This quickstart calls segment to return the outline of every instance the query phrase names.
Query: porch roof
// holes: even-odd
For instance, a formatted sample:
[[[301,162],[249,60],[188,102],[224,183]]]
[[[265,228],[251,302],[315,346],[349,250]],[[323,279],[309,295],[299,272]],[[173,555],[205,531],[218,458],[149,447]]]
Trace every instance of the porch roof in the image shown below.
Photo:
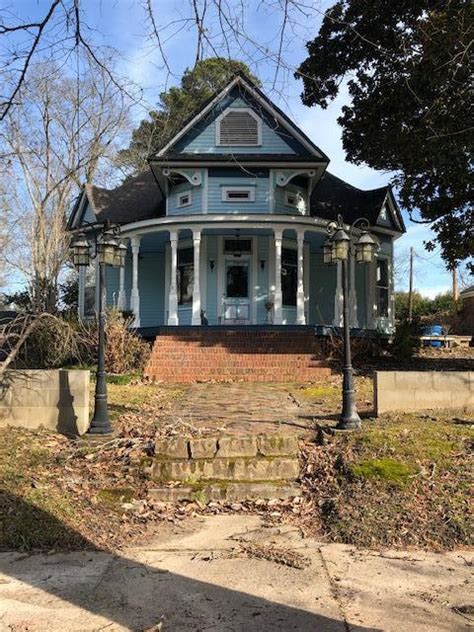
[[[120,225],[135,224],[143,221],[164,218],[165,214],[165,199],[160,187],[151,170],[127,179],[123,184],[111,190],[89,184],[85,186],[83,193],[72,212],[68,224],[69,229],[78,228],[81,223],[87,201],[98,223],[107,219]],[[403,219],[389,186],[366,191],[357,188],[326,171],[312,192],[310,204],[310,218],[320,218],[324,220],[335,219],[338,214],[342,215],[344,222],[350,224],[359,217],[366,217],[372,226],[376,226],[378,217],[388,196],[394,209],[396,232],[401,233],[405,232]],[[263,213],[247,213],[230,216],[224,220],[233,222],[239,219],[261,223]],[[171,221],[188,217],[190,223],[195,223],[196,215],[169,217]],[[271,216],[279,223],[286,220],[284,214],[275,214]],[[213,213],[205,216],[208,221],[213,219]],[[287,216],[290,223],[295,222],[295,217]],[[303,220],[309,216],[298,216]],[[224,156],[226,162],[230,157]]]

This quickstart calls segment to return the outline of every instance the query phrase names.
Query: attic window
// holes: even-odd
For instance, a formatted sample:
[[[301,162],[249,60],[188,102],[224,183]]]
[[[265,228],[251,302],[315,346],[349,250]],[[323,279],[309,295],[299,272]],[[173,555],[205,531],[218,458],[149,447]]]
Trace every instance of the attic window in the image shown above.
[[[216,144],[223,146],[257,146],[261,144],[261,121],[251,110],[242,108],[227,109],[216,121]]]

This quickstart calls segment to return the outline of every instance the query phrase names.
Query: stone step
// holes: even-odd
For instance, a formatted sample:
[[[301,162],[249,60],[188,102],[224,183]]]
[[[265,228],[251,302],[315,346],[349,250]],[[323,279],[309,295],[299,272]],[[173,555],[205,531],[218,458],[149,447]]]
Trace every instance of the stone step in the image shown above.
[[[211,501],[230,502],[235,502],[249,500],[271,500],[278,499],[282,500],[299,496],[301,492],[300,488],[296,483],[278,482],[222,482],[218,484],[205,484],[166,486],[162,486],[149,490],[148,494],[149,498],[156,501],[174,503],[185,500],[206,503]]]
[[[236,457],[230,458],[196,459],[177,461],[162,461],[155,459],[152,470],[152,479],[160,482],[197,480],[218,481],[268,481],[293,480],[297,478],[299,473],[299,463],[297,458],[283,457]]]

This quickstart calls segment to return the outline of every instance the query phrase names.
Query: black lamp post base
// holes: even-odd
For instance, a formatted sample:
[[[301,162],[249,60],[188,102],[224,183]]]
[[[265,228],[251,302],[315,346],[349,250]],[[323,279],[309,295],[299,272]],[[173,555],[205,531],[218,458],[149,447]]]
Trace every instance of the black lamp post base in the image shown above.
[[[99,424],[93,421],[92,420],[89,430],[87,431],[87,435],[101,436],[113,434],[113,429],[110,423],[106,424]]]
[[[350,415],[342,415],[335,429],[342,430],[356,430],[362,428],[362,423],[360,418],[357,412],[353,411]]]

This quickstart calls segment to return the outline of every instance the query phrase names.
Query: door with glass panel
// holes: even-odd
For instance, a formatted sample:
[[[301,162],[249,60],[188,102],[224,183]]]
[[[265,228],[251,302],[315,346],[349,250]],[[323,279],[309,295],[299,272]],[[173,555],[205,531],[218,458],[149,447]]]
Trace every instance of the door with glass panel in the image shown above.
[[[223,324],[249,324],[251,316],[250,309],[250,258],[225,257],[223,309]]]

